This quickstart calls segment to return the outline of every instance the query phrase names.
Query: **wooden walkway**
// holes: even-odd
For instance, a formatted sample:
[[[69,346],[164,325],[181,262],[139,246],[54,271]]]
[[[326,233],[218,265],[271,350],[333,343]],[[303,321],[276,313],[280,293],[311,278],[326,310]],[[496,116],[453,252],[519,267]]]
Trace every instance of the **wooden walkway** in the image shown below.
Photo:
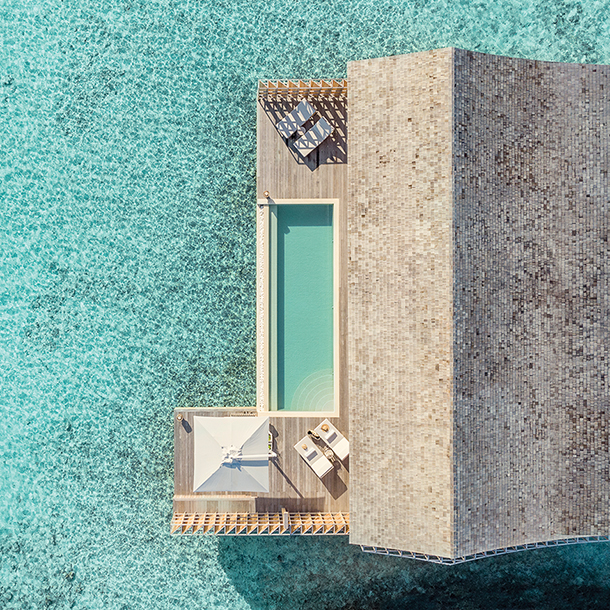
[[[175,531],[192,531],[195,520],[207,523],[205,515],[241,514],[276,515],[286,511],[302,522],[320,523],[320,515],[341,514],[349,520],[349,459],[344,463],[337,461],[335,469],[321,481],[292,447],[321,421],[321,417],[271,417],[270,429],[274,439],[274,450],[279,456],[270,461],[270,492],[266,494],[193,493],[193,417],[197,415],[229,416],[234,415],[256,415],[256,409],[251,408],[176,410],[174,415],[175,470],[174,483],[174,522],[180,524]],[[258,100],[257,198],[263,198],[263,191],[269,191],[272,198],[285,199],[330,198],[339,200],[340,257],[346,259],[347,142],[346,101],[343,95],[338,98],[309,94]],[[275,124],[294,108],[304,96],[334,127],[334,133],[310,158],[304,159],[294,150],[293,139],[286,143],[275,129]],[[338,418],[331,418],[335,426],[349,439],[345,337],[347,280],[346,264],[342,264],[340,279],[340,358],[342,364],[338,372],[342,398]],[[324,533],[324,526],[313,528],[316,533]],[[346,532],[338,527],[337,532]]]
[[[347,438],[347,412],[348,404],[346,335],[347,315],[347,178],[347,102],[344,95],[337,98],[308,94],[301,94],[274,99],[258,99],[257,130],[257,199],[264,199],[263,192],[268,191],[272,199],[339,199],[338,213],[340,241],[339,249],[340,265],[339,292],[340,314],[340,358],[341,364],[339,372],[342,420],[336,425]],[[335,128],[332,135],[313,153],[305,161],[294,148],[294,137],[285,142],[274,126],[304,98],[317,110],[314,120],[322,116]]]

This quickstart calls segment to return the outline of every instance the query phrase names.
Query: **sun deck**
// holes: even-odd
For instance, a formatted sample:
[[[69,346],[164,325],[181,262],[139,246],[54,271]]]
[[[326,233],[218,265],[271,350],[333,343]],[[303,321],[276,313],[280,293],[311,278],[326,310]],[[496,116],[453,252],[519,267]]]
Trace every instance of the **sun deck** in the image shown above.
[[[269,534],[347,534],[349,529],[349,458],[344,462],[337,461],[334,469],[321,481],[295,450],[293,446],[328,415],[293,413],[289,415],[265,411],[259,394],[258,407],[215,409],[181,409],[174,412],[175,470],[172,533]],[[339,228],[338,256],[344,259],[346,251],[345,217],[347,189],[346,81],[304,81],[287,82],[269,81],[260,84],[257,107],[257,199],[263,199],[265,190],[273,200],[334,200],[338,202],[336,211]],[[270,430],[277,457],[269,461],[269,493],[193,493],[194,417],[198,415],[225,417],[239,415],[270,415]],[[296,150],[293,138],[285,142],[274,126],[302,100],[306,99],[334,128],[332,135],[307,157],[302,157]],[[336,371],[341,398],[337,416],[328,418],[349,439],[345,345],[343,328],[346,318],[346,265],[340,265],[338,277],[339,307],[339,365]],[[259,379],[261,375],[261,348],[259,344]],[[258,208],[256,217],[260,220],[263,210]]]
[[[339,463],[332,473],[320,480],[294,449],[294,445],[321,422],[321,417],[272,417],[270,427],[273,440],[273,449],[279,456],[270,461],[269,472],[270,482],[269,493],[193,493],[194,416],[201,415],[223,417],[227,416],[246,415],[256,416],[256,409],[247,409],[199,409],[175,410],[174,417],[175,467],[174,480],[174,513],[281,513],[283,508],[292,513],[335,513],[348,511],[349,457],[345,463]],[[347,412],[332,420],[336,427],[348,437]]]

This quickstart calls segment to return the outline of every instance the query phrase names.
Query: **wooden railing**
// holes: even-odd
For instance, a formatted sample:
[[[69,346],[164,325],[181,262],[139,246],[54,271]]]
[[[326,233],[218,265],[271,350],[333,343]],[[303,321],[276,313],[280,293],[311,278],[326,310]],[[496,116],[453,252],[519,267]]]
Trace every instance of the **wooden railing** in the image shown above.
[[[345,535],[349,533],[349,513],[290,513],[285,510],[280,513],[174,513],[171,524],[171,534],[205,534],[228,535]]]
[[[258,98],[265,98],[289,97],[298,96],[304,96],[311,95],[319,97],[345,97],[347,94],[347,80],[343,79],[337,80],[332,79],[330,80],[259,80],[258,89]]]

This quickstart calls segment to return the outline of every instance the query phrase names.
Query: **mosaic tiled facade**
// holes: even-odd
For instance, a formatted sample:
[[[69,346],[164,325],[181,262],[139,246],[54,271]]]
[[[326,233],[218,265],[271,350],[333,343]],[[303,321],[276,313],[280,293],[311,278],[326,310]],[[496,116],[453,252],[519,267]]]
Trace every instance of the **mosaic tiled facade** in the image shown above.
[[[608,214],[610,203],[610,67],[539,62],[449,50],[351,63],[348,70],[350,155],[348,345],[351,446],[351,542],[456,557],[498,548],[577,536],[602,536],[610,533],[610,394],[608,390],[610,329]]]

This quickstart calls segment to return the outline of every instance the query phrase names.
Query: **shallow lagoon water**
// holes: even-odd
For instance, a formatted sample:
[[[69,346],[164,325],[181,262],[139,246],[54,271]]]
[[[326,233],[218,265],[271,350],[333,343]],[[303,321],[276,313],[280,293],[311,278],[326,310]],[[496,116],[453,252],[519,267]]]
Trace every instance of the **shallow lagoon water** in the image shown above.
[[[397,559],[367,556],[343,539],[221,539],[170,538],[173,455],[171,413],[175,406],[247,405],[255,401],[255,92],[257,78],[346,76],[346,61],[451,46],[498,54],[561,61],[610,63],[610,14],[608,1],[494,2],[351,0],[116,2],[6,0],[0,4],[0,282],[0,369],[2,378],[0,436],[0,609],[302,608],[607,608],[610,604],[610,544],[533,551],[450,568]]]

